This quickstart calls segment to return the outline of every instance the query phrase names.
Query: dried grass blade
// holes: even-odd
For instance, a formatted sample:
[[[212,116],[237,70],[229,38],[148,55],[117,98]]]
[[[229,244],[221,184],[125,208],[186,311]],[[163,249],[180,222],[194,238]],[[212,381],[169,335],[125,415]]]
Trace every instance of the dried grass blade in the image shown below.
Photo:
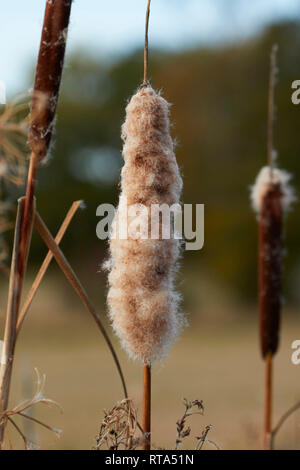
[[[54,239],[38,213],[36,211],[35,216],[35,225],[42,238],[55,258],[59,266],[77,294],[87,309],[94,319],[104,338],[110,350],[119,373],[123,388],[125,398],[128,398],[126,385],[124,377],[116,352],[99,317],[91,303],[86,292],[66,258]]]
[[[33,300],[36,293],[51,261],[53,257],[53,253],[49,250],[31,287],[24,303],[17,322],[17,336],[21,328],[24,320]],[[72,205],[67,214],[59,230],[55,239],[55,240],[58,245],[61,241],[73,217],[83,201],[75,201]]]

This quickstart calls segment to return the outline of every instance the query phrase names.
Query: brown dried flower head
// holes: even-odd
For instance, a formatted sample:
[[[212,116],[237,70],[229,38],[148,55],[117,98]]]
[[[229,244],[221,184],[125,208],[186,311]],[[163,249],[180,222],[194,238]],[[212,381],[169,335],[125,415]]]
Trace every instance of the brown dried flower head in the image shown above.
[[[30,147],[37,157],[41,160],[45,158],[48,152],[54,125],[55,115],[63,67],[67,36],[72,0],[47,0],[43,27],[33,93],[29,139]]]
[[[284,212],[288,210],[294,199],[294,195],[293,190],[289,183],[290,175],[284,171],[274,168],[271,172],[269,167],[264,167],[260,172],[253,187],[251,196],[253,205],[258,215],[259,252],[258,263],[258,286],[259,308],[260,338],[261,354],[264,358],[268,353],[275,354],[279,346],[280,323],[281,299],[282,257],[282,243],[283,221]]]

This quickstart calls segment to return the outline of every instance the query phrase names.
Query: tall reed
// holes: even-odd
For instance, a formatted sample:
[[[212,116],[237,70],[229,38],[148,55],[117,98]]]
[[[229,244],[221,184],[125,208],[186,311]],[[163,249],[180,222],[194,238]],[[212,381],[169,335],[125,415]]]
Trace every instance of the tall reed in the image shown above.
[[[268,110],[268,157],[269,165],[261,169],[251,193],[252,204],[258,218],[258,300],[260,348],[262,357],[265,363],[265,400],[264,423],[264,449],[272,449],[272,418],[273,358],[278,349],[280,332],[281,292],[283,243],[283,220],[284,214],[289,208],[294,198],[292,189],[289,183],[291,177],[286,171],[275,168],[273,144],[274,102],[274,96],[276,65],[276,56],[277,46],[274,46],[271,53]]]
[[[150,216],[153,205],[165,204],[169,206],[179,203],[182,186],[182,182],[176,161],[172,139],[170,135],[169,110],[168,103],[157,93],[152,88],[148,82],[147,72],[148,56],[148,42],[147,37],[150,1],[149,0],[146,18],[146,29],[144,82],[130,101],[126,109],[126,119],[122,129],[124,165],[121,174],[121,191],[110,240],[110,260],[105,264],[109,272],[109,286],[108,299],[109,313],[115,331],[130,356],[141,361],[144,365],[143,398],[143,428],[148,440],[144,445],[145,450],[150,448],[151,365],[164,356],[177,335],[182,323],[182,316],[179,312],[179,296],[174,289],[174,279],[180,248],[180,242],[174,238],[163,239],[161,235],[162,223],[159,224],[160,233],[157,239],[151,239],[151,223]],[[130,227],[134,217],[127,211],[128,207],[137,207],[139,224],[127,230],[124,237],[118,234],[126,227]]]
[[[280,332],[281,290],[282,268],[283,238],[283,218],[293,199],[293,191],[289,184],[290,176],[286,171],[273,168],[271,176],[270,167],[262,168],[252,189],[252,199],[253,205],[258,215],[258,291],[260,346],[261,354],[265,362],[265,406],[264,447],[269,449],[272,436],[272,360],[278,349]]]
[[[68,26],[72,0],[47,0],[42,34],[34,87],[31,114],[29,140],[32,152],[31,154],[27,179],[26,196],[19,202],[19,221],[16,227],[14,253],[10,278],[9,291],[3,349],[1,358],[0,379],[0,414],[7,410],[17,331],[17,324],[23,284],[26,268],[34,215],[34,198],[36,173],[39,162],[46,157],[50,144],[63,65]],[[0,447],[2,449],[6,422],[3,418],[0,423]]]

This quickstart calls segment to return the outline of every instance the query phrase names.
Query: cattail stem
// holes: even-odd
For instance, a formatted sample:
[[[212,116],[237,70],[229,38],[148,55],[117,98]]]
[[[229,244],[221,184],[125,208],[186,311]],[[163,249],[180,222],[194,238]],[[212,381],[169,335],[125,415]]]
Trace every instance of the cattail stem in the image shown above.
[[[272,180],[269,166],[261,169],[252,190],[252,203],[258,214],[258,291],[259,325],[260,344],[261,354],[265,364],[265,403],[263,435],[264,434],[264,449],[272,449],[273,445],[274,431],[272,427],[272,366],[273,358],[278,350],[280,334],[281,297],[282,260],[283,244],[282,237],[284,216],[294,199],[293,188],[289,185],[290,175],[283,170],[273,168]]]
[[[272,450],[272,399],[273,371],[273,357],[270,351],[265,358],[265,412],[264,435],[264,450]]]
[[[264,423],[264,449],[272,449],[273,444],[272,415],[272,368],[273,358],[277,351],[279,344],[280,331],[281,299],[282,255],[283,249],[282,242],[283,220],[284,213],[288,210],[290,205],[294,200],[293,188],[288,184],[291,176],[283,170],[277,169],[274,164],[273,138],[274,132],[274,101],[276,77],[276,56],[278,47],[275,43],[272,48],[270,58],[268,104],[267,143],[267,152],[268,166],[262,168],[252,189],[251,197],[253,206],[258,215],[258,298],[260,346],[262,357],[265,363],[265,400]]]
[[[275,44],[272,48],[270,59],[269,85],[268,100],[268,136],[267,141],[268,163],[270,170],[270,178],[272,181],[273,173],[274,162],[273,153],[273,144],[274,122],[274,99],[275,89],[276,67],[276,57],[278,46]]]
[[[150,450],[151,446],[151,438],[150,434],[151,430],[151,366],[144,363],[143,376],[143,423],[144,441],[142,446],[143,450]],[[151,0],[148,0],[146,13],[145,32],[144,55],[144,75],[143,86],[147,86],[148,82],[148,58],[149,54],[148,45],[148,34],[149,26],[150,8]]]
[[[150,6],[151,0],[148,0],[147,7],[146,15],[145,30],[145,34],[144,53],[144,76],[143,85],[147,87],[148,79],[148,57],[149,53],[148,48],[148,36],[149,24],[150,10]]]
[[[27,189],[25,198],[21,198],[19,201],[15,232],[13,253],[11,265],[11,269],[5,331],[4,342],[4,348],[6,348],[2,357],[0,376],[0,412],[4,412],[7,408],[8,404],[11,379],[17,333],[17,322],[20,306],[23,284],[25,275],[30,244],[34,217],[35,207],[34,191],[36,168],[34,156],[30,161],[30,168],[29,168]],[[3,446],[4,435],[5,427],[5,420],[0,425],[0,450]]]
[[[51,139],[62,72],[69,19],[72,0],[46,1],[45,14],[36,73],[32,103],[29,137],[30,146],[32,151],[30,161],[27,180],[26,195],[22,201],[16,225],[9,291],[4,344],[4,354],[5,364],[1,364],[0,385],[0,412],[5,412],[8,405],[9,393],[17,331],[16,328],[30,244],[35,209],[34,205],[35,183],[38,164],[47,154]],[[0,448],[3,447],[5,420],[0,423]]]
[[[21,257],[20,254],[22,227],[22,222],[24,218],[25,199],[23,198],[18,201],[18,210],[15,229],[14,244],[12,256],[10,275],[8,299],[3,349],[1,358],[0,377],[0,414],[6,411],[8,404],[12,370],[15,347],[16,339],[16,328],[21,288],[23,279],[20,273],[20,268],[19,261]],[[3,447],[4,434],[6,422],[4,418],[0,424],[0,449],[4,448]],[[31,218],[28,231],[28,236],[31,237],[31,234],[33,218]]]
[[[143,410],[142,423],[144,435],[144,440],[142,448],[144,450],[150,450],[151,446],[151,365],[144,364],[143,375]]]
[[[31,227],[32,222],[34,214],[34,202],[35,186],[37,169],[38,161],[34,153],[31,153],[29,168],[28,172],[26,192],[24,204],[24,211],[22,219],[21,230],[20,246],[19,257],[19,271],[22,283],[21,283],[18,301],[19,305],[21,295],[23,279],[25,274],[26,265],[31,237],[30,233]]]

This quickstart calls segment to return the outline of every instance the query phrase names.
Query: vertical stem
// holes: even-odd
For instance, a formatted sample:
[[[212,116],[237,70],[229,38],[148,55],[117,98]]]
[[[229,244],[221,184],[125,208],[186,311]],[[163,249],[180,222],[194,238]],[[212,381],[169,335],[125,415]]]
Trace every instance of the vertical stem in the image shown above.
[[[0,377],[0,411],[6,411],[8,404],[11,379],[17,330],[16,327],[20,305],[23,283],[25,274],[33,224],[35,207],[34,200],[35,181],[37,165],[37,160],[34,154],[31,154],[26,193],[26,196],[18,201],[18,211],[16,223],[9,287],[6,321],[4,340],[3,352],[1,360]],[[0,450],[3,446],[4,435],[5,427],[5,420],[0,427]]]
[[[22,290],[31,238],[35,208],[34,195],[37,160],[34,154],[31,154],[27,185],[26,196],[18,201],[18,209],[15,232],[13,252],[12,257],[8,299],[5,330],[3,351],[1,360],[0,377],[0,412],[6,411],[8,404],[13,362],[17,331],[16,327],[20,305]],[[5,420],[0,426],[0,450],[3,446],[4,435],[5,427]]]
[[[20,245],[18,261],[18,266],[20,278],[20,287],[18,297],[18,303],[20,303],[21,294],[23,282],[24,277],[26,268],[27,260],[31,238],[31,234],[33,221],[34,217],[34,198],[37,168],[38,164],[38,160],[33,152],[30,159],[28,174],[27,179],[27,183],[25,199],[24,204],[24,213],[22,219],[21,228]]]
[[[272,382],[273,384],[272,375],[272,354],[270,351],[265,358],[265,412],[264,435],[264,450],[272,450]]]
[[[143,450],[150,450],[151,446],[151,387],[151,365],[144,364],[143,375],[143,410],[142,423],[145,440],[142,447]]]
[[[269,85],[268,100],[268,135],[267,142],[268,162],[270,170],[271,181],[272,180],[273,174],[274,159],[273,156],[273,144],[274,122],[274,98],[275,88],[276,66],[276,55],[278,47],[275,43],[272,48],[270,59]]]
[[[3,349],[1,358],[0,375],[0,413],[6,411],[8,403],[10,385],[16,336],[16,327],[18,308],[18,296],[20,281],[18,269],[18,262],[20,245],[21,225],[24,208],[24,198],[18,201],[18,209],[15,230],[14,242],[11,265],[9,285],[8,300]],[[0,426],[0,450],[3,446],[3,442],[6,420],[4,419]]]
[[[146,15],[145,32],[144,54],[144,78],[143,85],[146,86],[148,82],[148,36],[149,22],[150,10],[150,6],[151,0],[148,0],[147,7]]]
[[[29,137],[29,141],[32,151],[27,180],[26,196],[19,207],[15,236],[10,281],[4,343],[4,348],[2,356],[0,374],[0,412],[6,411],[8,403],[10,384],[16,337],[16,328],[28,255],[30,245],[35,206],[34,198],[36,174],[39,161],[46,156],[50,142],[62,70],[71,5],[71,0],[46,1],[45,15],[40,48],[35,81],[33,99]],[[0,426],[0,448],[3,446],[5,419]]]

